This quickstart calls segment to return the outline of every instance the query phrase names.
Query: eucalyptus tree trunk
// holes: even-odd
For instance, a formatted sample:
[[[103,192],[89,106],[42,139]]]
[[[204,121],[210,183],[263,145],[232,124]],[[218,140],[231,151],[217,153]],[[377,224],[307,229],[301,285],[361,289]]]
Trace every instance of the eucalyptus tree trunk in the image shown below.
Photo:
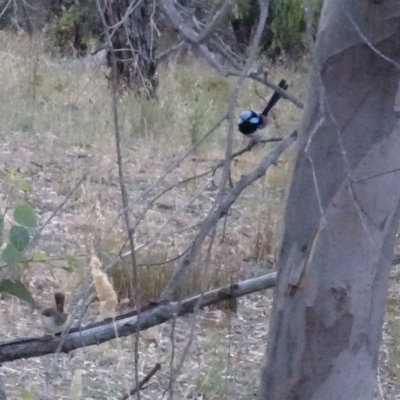
[[[373,397],[390,267],[399,219],[400,179],[400,129],[398,117],[400,110],[399,80],[400,72],[400,2],[396,0],[325,0],[318,33],[307,104],[299,133],[298,147],[285,214],[285,223],[278,266],[279,272],[270,328],[266,364],[263,370],[258,398],[264,400],[367,400]]]

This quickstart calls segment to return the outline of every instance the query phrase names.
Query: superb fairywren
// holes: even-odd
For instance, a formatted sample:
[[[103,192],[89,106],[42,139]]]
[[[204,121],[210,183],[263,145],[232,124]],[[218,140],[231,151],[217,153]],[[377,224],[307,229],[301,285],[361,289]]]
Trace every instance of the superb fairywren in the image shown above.
[[[69,314],[65,313],[64,311],[65,297],[64,293],[56,292],[54,295],[55,304],[56,308],[48,308],[42,311],[41,315],[42,325],[46,333],[55,335],[56,334],[64,331],[68,327],[70,318]]]
[[[248,137],[253,140],[259,140],[261,136],[259,131],[263,129],[267,126],[267,118],[270,111],[274,107],[281,97],[280,93],[274,92],[265,108],[261,113],[256,111],[248,110],[242,112],[238,121],[238,128],[240,132]],[[287,90],[288,86],[285,80],[282,79],[278,86],[284,90]]]

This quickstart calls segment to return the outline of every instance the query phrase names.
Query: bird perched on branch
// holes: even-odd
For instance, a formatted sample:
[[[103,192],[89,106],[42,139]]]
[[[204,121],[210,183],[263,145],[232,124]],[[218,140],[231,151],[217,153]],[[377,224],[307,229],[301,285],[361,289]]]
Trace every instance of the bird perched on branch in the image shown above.
[[[46,333],[55,335],[56,334],[64,331],[68,327],[70,318],[69,314],[64,312],[65,298],[65,294],[57,291],[54,295],[54,299],[56,308],[48,308],[42,311],[41,316],[42,324],[44,329]]]
[[[260,131],[267,127],[267,118],[270,111],[274,107],[281,97],[280,93],[274,92],[265,108],[262,112],[258,112],[250,110],[244,111],[242,112],[238,121],[238,128],[241,133],[252,140],[260,140],[261,136]],[[278,86],[284,90],[287,90],[288,86],[285,80],[282,79]]]

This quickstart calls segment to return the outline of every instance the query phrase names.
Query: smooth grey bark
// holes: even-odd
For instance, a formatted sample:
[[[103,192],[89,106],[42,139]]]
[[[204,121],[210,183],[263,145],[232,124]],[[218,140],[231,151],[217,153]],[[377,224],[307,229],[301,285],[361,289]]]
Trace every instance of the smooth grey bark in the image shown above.
[[[262,374],[257,400],[317,400],[324,399],[347,400],[367,400],[373,397],[390,267],[399,218],[400,182],[399,70],[400,54],[400,2],[396,0],[357,0],[349,1],[325,0],[318,33],[307,104],[303,117],[297,145],[297,152],[285,214],[285,222],[278,265],[278,279],[270,327],[266,362]]]

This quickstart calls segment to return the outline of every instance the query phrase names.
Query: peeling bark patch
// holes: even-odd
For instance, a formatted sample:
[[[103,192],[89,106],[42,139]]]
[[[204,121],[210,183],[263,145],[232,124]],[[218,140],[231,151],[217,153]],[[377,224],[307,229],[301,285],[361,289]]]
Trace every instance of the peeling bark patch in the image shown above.
[[[322,317],[314,307],[307,307],[305,313],[305,331],[306,343],[302,360],[302,369],[301,378],[292,389],[292,393],[301,393],[303,399],[311,398],[313,394],[323,383],[329,376],[334,365],[332,361],[338,357],[341,352],[349,347],[350,338],[354,320],[353,315],[348,312],[344,313],[330,326],[325,326]]]

